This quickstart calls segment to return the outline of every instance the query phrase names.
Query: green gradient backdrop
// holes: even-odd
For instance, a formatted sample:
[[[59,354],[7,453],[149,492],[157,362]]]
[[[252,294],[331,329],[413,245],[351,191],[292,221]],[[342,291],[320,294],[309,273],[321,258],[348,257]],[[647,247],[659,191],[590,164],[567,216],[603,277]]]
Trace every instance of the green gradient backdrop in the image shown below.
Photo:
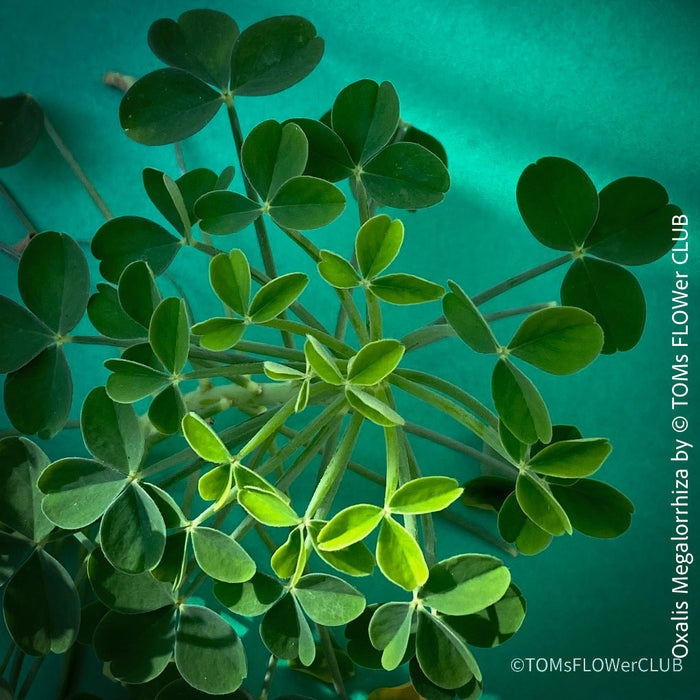
[[[33,93],[116,214],[155,215],[141,188],[140,171],[147,165],[175,172],[172,148],[145,148],[123,137],[117,120],[118,92],[100,85],[105,69],[140,75],[159,66],[146,45],[147,27],[157,18],[204,6],[229,12],[242,27],[274,14],[300,14],[312,20],[326,41],[326,55],[317,70],[301,84],[269,99],[241,98],[239,107],[244,132],[263,119],[321,115],[342,87],[361,78],[392,81],[397,88],[404,118],[440,137],[449,154],[452,187],[443,205],[403,218],[407,228],[403,269],[440,281],[454,277],[471,294],[554,256],[531,237],[518,217],[514,194],[517,177],[527,164],[545,155],[560,155],[579,163],[600,187],[623,175],[642,175],[658,179],[689,216],[695,248],[700,212],[697,181],[700,93],[700,10],[694,1],[494,2],[375,3],[366,0],[198,2],[155,0],[140,2],[5,0],[0,5],[0,94]],[[632,498],[637,510],[631,531],[616,541],[599,541],[583,537],[559,538],[543,555],[507,561],[528,602],[528,616],[521,631],[503,647],[478,652],[489,698],[527,700],[542,697],[679,700],[698,696],[700,633],[698,578],[693,569],[691,651],[682,674],[512,673],[512,657],[669,657],[674,638],[669,618],[673,561],[670,456],[674,437],[670,429],[670,292],[674,267],[667,258],[637,272],[647,294],[649,321],[641,344],[631,353],[605,357],[576,376],[556,380],[540,373],[534,376],[557,422],[576,422],[586,435],[609,436],[615,449],[601,476]],[[54,228],[88,240],[101,222],[98,212],[80,189],[45,137],[30,158],[0,175],[30,213],[39,229]],[[447,374],[486,399],[490,365],[455,343],[438,345],[419,360],[427,366],[442,362]],[[221,168],[234,160],[225,118],[221,113],[210,127],[183,146],[188,165]],[[488,310],[557,298],[562,271],[558,270],[490,304]],[[474,462],[419,444],[419,452],[427,472],[437,459],[445,472],[462,479],[479,473]],[[357,219],[351,213],[316,242],[340,252],[348,249]],[[205,278],[202,260],[182,255],[173,269],[188,290]],[[10,244],[25,235],[7,206],[0,201],[0,236]],[[272,696],[297,688],[312,695],[307,682],[281,668]],[[0,257],[0,291],[16,298],[15,264]],[[360,698],[387,678],[360,672],[349,688]],[[263,655],[251,658],[250,690],[257,692],[266,662]],[[53,697],[55,662],[42,671],[43,690],[32,697]],[[396,333],[404,329],[409,315],[428,321],[435,312],[410,310],[396,315]],[[284,241],[274,240],[288,272],[298,255]],[[54,458],[80,447],[55,441],[41,446]],[[440,536],[441,556],[451,553],[449,542],[466,535],[446,528]],[[76,375],[78,398],[104,377]],[[693,312],[697,312],[698,254],[693,250]],[[697,343],[693,355],[692,398],[697,407]],[[252,238],[246,232],[234,243],[252,251]],[[697,439],[700,411],[687,414]],[[368,447],[361,456],[367,463],[378,456]],[[196,301],[202,309],[208,294],[203,289]],[[456,428],[445,425],[452,435],[466,439]],[[401,669],[387,679],[401,683]],[[477,540],[473,548],[491,551]]]

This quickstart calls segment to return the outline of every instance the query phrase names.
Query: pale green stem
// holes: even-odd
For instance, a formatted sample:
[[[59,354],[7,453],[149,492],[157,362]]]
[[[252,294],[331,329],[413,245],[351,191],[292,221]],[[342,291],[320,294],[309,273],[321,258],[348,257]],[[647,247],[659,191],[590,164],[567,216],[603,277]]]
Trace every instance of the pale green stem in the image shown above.
[[[22,224],[26,230],[28,235],[36,234],[36,228],[16,199],[1,181],[0,184],[0,192],[9,204],[15,215]]]
[[[344,357],[349,358],[355,354],[355,350],[351,347],[330,334],[320,331],[307,325],[288,320],[276,319],[262,324],[268,327],[283,330],[302,336],[310,335],[314,337],[333,351]]]
[[[279,429],[294,412],[296,397],[292,397],[281,407],[259,431],[238,451],[236,456],[238,460],[242,460],[262,443],[271,435],[275,434]]]
[[[364,418],[359,414],[354,414],[342,438],[335,454],[325,469],[317,486],[311,498],[305,514],[305,518],[317,517],[322,519],[329,507],[331,501],[349,461]]]
[[[229,378],[237,376],[263,373],[265,363],[259,362],[257,363],[244,363],[222,367],[215,367],[195,370],[191,372],[186,373],[181,376],[181,381],[219,377],[225,377]]]
[[[114,219],[113,215],[96,189],[64,143],[46,116],[45,115],[44,122],[45,128],[49,136],[60,153],[70,167],[106,220]]]
[[[328,669],[331,675],[334,689],[336,694],[340,700],[348,700],[342,677],[335,652],[328,629],[319,623],[315,623],[321,643],[322,648],[328,665]]]
[[[109,338],[102,336],[75,335],[75,336],[68,335],[63,337],[63,343],[70,343],[107,346],[122,348],[126,348],[145,341],[145,337],[136,339],[121,339]]]
[[[546,302],[523,306],[515,308],[503,310],[484,315],[484,317],[487,322],[491,322],[519,315],[526,315],[548,308],[552,308],[557,306],[557,301],[549,301],[551,302]]]
[[[367,287],[365,290],[365,294],[367,310],[367,316],[369,324],[370,334],[370,339],[374,341],[382,338],[382,318],[379,300]]]
[[[367,193],[359,173],[355,177],[355,190],[357,198],[359,214],[360,225],[363,225],[370,217],[370,211]]]
[[[400,461],[399,438],[399,431],[397,427],[384,427],[386,454],[386,474],[385,503],[387,505],[397,488],[399,479]]]
[[[278,659],[275,655],[271,655],[268,664],[263,682],[263,686],[257,700],[267,700],[269,695],[270,686],[274,677],[274,673],[277,667]]]

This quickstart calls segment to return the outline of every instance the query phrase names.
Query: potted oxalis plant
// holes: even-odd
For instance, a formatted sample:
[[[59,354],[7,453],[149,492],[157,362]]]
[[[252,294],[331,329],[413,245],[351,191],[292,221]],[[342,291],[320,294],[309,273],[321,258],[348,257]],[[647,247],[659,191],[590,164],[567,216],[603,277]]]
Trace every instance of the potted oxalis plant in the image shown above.
[[[641,336],[645,317],[644,294],[628,266],[651,263],[672,247],[671,218],[680,214],[660,184],[641,177],[622,177],[598,191],[582,168],[561,157],[546,157],[526,167],[517,185],[517,203],[528,230],[557,254],[551,261],[470,297],[459,280],[428,280],[400,271],[404,225],[393,210],[418,210],[441,203],[450,185],[445,151],[437,139],[410,125],[392,85],[362,79],[343,89],[321,119],[267,120],[243,135],[237,114],[238,96],[265,96],[290,88],[314,69],[325,46],[311,23],[296,16],[273,17],[240,31],[234,20],[218,11],[196,10],[151,25],[149,46],[167,66],[130,83],[119,110],[126,135],[145,145],[176,144],[204,128],[222,107],[228,114],[239,163],[222,173],[198,167],[175,178],[151,168],[142,172],[145,191],[163,218],[113,217],[95,191],[89,190],[107,218],[89,245],[100,275],[71,236],[53,231],[36,234],[17,253],[19,300],[0,298],[1,359],[6,412],[14,428],[0,442],[0,579],[9,646],[2,662],[2,697],[26,698],[43,657],[92,646],[108,675],[136,697],[170,699],[281,695],[273,680],[278,660],[317,676],[343,698],[343,682],[356,666],[390,670],[404,664],[409,682],[401,697],[479,698],[483,681],[473,649],[497,645],[516,633],[525,616],[525,600],[499,557],[459,549],[438,554],[433,520],[444,515],[465,521],[466,507],[494,510],[503,547],[531,556],[572,530],[606,539],[626,531],[634,507],[623,494],[593,476],[611,451],[608,439],[556,424],[528,373],[528,364],[557,376],[578,372],[602,354],[630,350]],[[10,166],[28,155],[43,128],[64,148],[34,98],[18,95],[0,100],[0,165]],[[453,343],[459,362],[468,363],[474,352],[492,355],[491,396],[474,397],[469,389],[411,366],[437,342]],[[209,282],[218,302],[196,317],[186,295],[166,296],[160,280],[184,246],[209,257]],[[83,397],[79,426],[69,422],[73,382],[63,346],[72,343],[112,347],[106,382]],[[547,304],[482,315],[481,304],[557,266],[566,266],[559,305]],[[489,469],[456,480],[419,461],[413,449],[417,437],[469,454]],[[383,331],[393,307],[417,304],[433,306],[435,322],[394,335]],[[39,442],[78,427],[89,454],[49,461]],[[479,449],[436,432],[419,423],[425,406],[438,410],[477,437]],[[300,247],[309,263],[291,271],[275,255],[275,237],[286,237]],[[247,677],[246,649],[267,648],[271,663],[265,679]],[[342,215],[347,244],[340,250],[322,249],[322,229]],[[383,485],[384,497],[374,500],[344,487],[350,472]],[[372,463],[359,464],[352,453],[363,440],[372,442]],[[521,315],[516,333],[503,334],[498,319]],[[91,336],[72,332],[86,314],[95,331]],[[391,594],[376,599],[368,583],[379,579]],[[264,269],[255,269],[246,253],[258,245]],[[314,275],[322,294],[303,294]],[[335,304],[332,327],[318,318]],[[235,630],[238,620],[252,631],[243,638]]]

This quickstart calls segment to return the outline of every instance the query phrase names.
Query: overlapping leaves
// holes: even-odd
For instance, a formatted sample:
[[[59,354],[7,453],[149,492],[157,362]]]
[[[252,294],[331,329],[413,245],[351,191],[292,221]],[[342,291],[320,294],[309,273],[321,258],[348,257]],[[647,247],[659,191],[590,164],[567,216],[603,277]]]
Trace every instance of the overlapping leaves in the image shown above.
[[[516,193],[521,215],[533,235],[545,245],[558,250],[573,251],[574,262],[564,278],[561,289],[562,303],[590,311],[604,331],[605,339],[602,353],[628,350],[636,345],[644,328],[646,314],[644,297],[640,285],[632,273],[621,266],[647,264],[661,257],[673,246],[672,217],[682,214],[677,206],[670,204],[667,192],[660,184],[648,178],[626,177],[613,181],[598,193],[590,179],[580,167],[563,158],[548,157],[528,166],[520,177]]]

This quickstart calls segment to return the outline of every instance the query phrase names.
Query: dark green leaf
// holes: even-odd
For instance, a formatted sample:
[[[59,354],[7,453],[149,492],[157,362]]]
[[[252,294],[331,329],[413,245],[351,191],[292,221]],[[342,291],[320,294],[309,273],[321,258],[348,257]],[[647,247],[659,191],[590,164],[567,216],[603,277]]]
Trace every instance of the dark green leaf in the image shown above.
[[[164,552],[159,564],[149,572],[156,580],[169,583],[172,590],[177,590],[180,586],[187,571],[187,565],[189,561],[188,551],[189,533],[187,530],[178,530],[167,536]]]
[[[81,411],[81,429],[85,443],[88,449],[96,458],[126,474],[133,473],[137,471],[144,453],[144,441],[142,429],[136,412],[131,405],[118,404],[111,400],[103,387],[96,387],[86,398]]]
[[[354,386],[346,386],[345,396],[348,403],[352,408],[366,418],[379,425],[386,427],[405,424],[403,418],[393,409],[388,405],[371,394]]]
[[[614,181],[600,191],[600,209],[596,223],[585,242],[586,251],[610,261],[626,265],[640,265],[649,263],[661,257],[673,247],[675,234],[669,224],[673,216],[681,215],[681,209],[668,203],[668,195],[663,186],[651,179],[639,177],[626,177]]]
[[[87,570],[90,582],[93,590],[99,599],[109,608],[117,612],[131,614],[149,612],[174,603],[171,584],[156,580],[150,572],[145,572],[138,574],[128,574],[120,572],[109,563],[100,550],[96,548],[89,557]]]
[[[351,658],[355,663],[367,668],[382,669],[381,652],[375,649],[371,642],[368,628],[375,611],[379,608],[379,604],[371,604],[366,607],[364,612],[357,618],[346,625],[345,630],[345,637],[348,639],[347,650]],[[410,650],[412,656],[413,650]]]
[[[106,391],[110,398],[119,403],[132,403],[152,394],[169,382],[169,378],[166,374],[141,363],[122,359],[112,359],[105,362],[106,368],[113,372],[106,382]]]
[[[222,170],[217,179],[215,187],[210,189],[223,190],[228,188],[233,180],[235,172],[234,166],[228,166]]]
[[[158,145],[167,144],[186,139],[200,130],[212,119],[223,103],[222,95],[196,78],[178,69],[166,68],[151,72],[138,80],[127,92],[121,102],[119,112],[121,125],[127,135],[137,142],[148,145]]]
[[[547,548],[550,544],[553,536],[534,523],[522,510],[518,504],[515,493],[512,493],[505,501],[498,515],[498,529],[504,540],[514,543],[519,552],[526,555],[535,555]]]
[[[385,517],[380,528],[377,546],[377,562],[383,574],[390,580],[405,589],[410,591],[422,584],[428,579],[428,569],[420,547],[411,534],[397,522],[390,517]]]
[[[379,152],[364,168],[361,177],[370,197],[381,204],[402,209],[418,209],[432,206],[442,200],[450,185],[450,179],[446,168],[440,159],[422,146],[412,143],[396,143],[388,146]]]
[[[42,656],[50,652],[63,653],[70,648],[76,639],[80,623],[80,602],[73,582],[66,570],[52,557],[38,548],[7,585],[4,597],[4,615],[7,628],[21,650],[31,655]]]
[[[296,598],[306,613],[311,619],[319,624],[327,626],[343,625],[358,617],[365,608],[365,598],[359,591],[349,584],[337,577],[324,574],[306,574],[296,584],[293,590]]]
[[[388,215],[378,215],[365,222],[358,232],[355,244],[356,255],[359,267],[365,279],[372,279],[386,269],[398,254],[402,245],[404,236],[404,228],[400,219],[392,220]]]
[[[449,284],[451,291],[444,296],[442,303],[445,316],[450,325],[467,345],[477,352],[491,354],[498,350],[499,344],[486,320],[473,302],[457,284],[450,280]]]
[[[444,147],[435,137],[409,124],[400,140],[404,142],[416,143],[424,147],[438,157],[444,164],[447,168],[448,164],[447,154]]]
[[[527,455],[528,446],[513,435],[511,431],[506,427],[502,420],[499,420],[498,429],[500,441],[504,448],[515,464],[521,464]]]
[[[514,481],[502,477],[492,476],[480,476],[466,482],[463,486],[464,490],[461,498],[463,503],[467,506],[498,511],[509,494],[513,492],[515,485]]]
[[[332,182],[336,182],[345,179],[352,173],[353,163],[341,138],[330,128],[322,122],[310,119],[296,118],[291,121],[300,127],[306,136],[308,144],[308,157],[304,174]]]
[[[501,599],[484,609],[473,614],[457,618],[449,618],[445,621],[470,645],[487,648],[496,646],[510,639],[520,627],[524,619],[526,611],[526,602],[519,589],[511,583],[508,589]]]
[[[200,220],[200,226],[201,230],[213,235],[226,235],[240,231],[256,220],[261,214],[262,210],[260,204],[238,193],[222,190],[208,193],[199,198],[195,205],[195,214]]]
[[[151,483],[141,482],[140,485],[148,495],[155,503],[163,518],[167,529],[186,527],[189,523],[182,510],[173,497],[167,492]]]
[[[198,527],[192,530],[192,540],[195,557],[199,566],[205,573],[218,581],[229,583],[241,583],[249,580],[255,572],[256,568],[255,563],[241,545],[229,536],[215,529],[206,527]]]
[[[497,362],[492,375],[492,393],[496,409],[501,419],[508,429],[521,441],[530,444],[534,443],[538,438],[545,442],[550,442],[552,433],[551,423],[547,408],[539,393],[530,380],[511,363],[506,359],[502,359]]]
[[[155,310],[151,319],[149,327],[149,342],[158,358],[169,372],[176,375],[183,369],[187,361],[189,349],[189,326],[186,307],[180,298],[171,297],[162,301]]]
[[[145,683],[160,675],[171,659],[175,642],[177,615],[176,608],[169,605],[155,611],[134,615],[127,615],[114,612],[108,613],[97,626],[93,640],[94,647],[98,657],[109,664],[109,670],[112,676],[127,683]]]
[[[405,349],[399,341],[390,339],[383,339],[365,344],[360,350],[348,363],[348,381],[352,384],[359,386],[372,386],[383,380],[392,373],[402,359]]]
[[[537,367],[553,374],[562,375],[576,372],[586,366],[598,356],[603,345],[603,332],[593,316],[584,310],[571,306],[565,306],[542,309],[528,316],[523,322],[508,346],[510,353]]]
[[[0,98],[0,167],[8,167],[19,162],[30,153],[44,128],[44,114],[39,104],[32,96],[25,93],[20,93],[10,97]]]
[[[399,122],[399,100],[393,85],[387,81],[379,85],[371,80],[360,80],[343,89],[339,94],[334,103],[331,117],[333,129],[342,139],[354,163],[364,163],[390,142]]]
[[[620,492],[607,484],[591,479],[583,479],[568,487],[551,485],[552,492],[567,513],[573,527],[586,535],[603,538],[617,537],[628,529],[634,509],[633,504]]]
[[[289,661],[289,668],[295,672],[304,674],[313,678],[329,684],[333,684],[333,673],[330,668],[328,659],[325,655],[322,645],[317,644],[315,650],[315,657],[312,663],[308,665],[303,665],[299,659],[293,659]],[[342,650],[332,637],[331,638],[334,647],[333,651],[337,665],[338,671],[343,681],[353,678],[355,674],[355,668],[352,660],[346,652]],[[287,695],[276,698],[279,700],[307,700],[309,699],[298,695]]]
[[[426,605],[448,615],[467,615],[478,611],[494,603],[504,595],[510,583],[510,573],[500,560],[492,556],[476,554],[462,554],[440,562],[431,568],[428,579],[418,594]]]
[[[201,196],[212,191],[226,189],[233,178],[233,167],[230,165],[230,177],[226,170],[218,177],[215,172],[205,168],[196,168],[185,173],[174,181],[182,197],[190,224],[194,225],[198,219],[195,213],[195,204]]]
[[[370,284],[371,291],[382,300],[390,303],[402,305],[422,303],[439,299],[443,296],[444,290],[441,286],[416,276],[402,273],[396,273],[373,279]]]
[[[250,299],[251,274],[247,259],[241,250],[233,249],[229,255],[221,254],[214,257],[210,264],[210,283],[219,298],[228,306],[240,315],[245,316],[248,312]]]
[[[356,504],[341,511],[332,518],[330,522],[325,525],[318,535],[318,547],[325,551],[333,551],[342,549],[362,540],[381,522],[384,516],[382,508],[369,504]]]
[[[181,213],[184,206],[181,195],[174,181],[167,175],[161,171],[150,168],[145,168],[142,175],[144,187],[149,198],[159,211],[180,234],[185,235],[185,225]],[[173,187],[175,192],[178,203],[173,196]]]
[[[360,282],[360,278],[354,267],[346,260],[340,256],[327,250],[320,251],[320,261],[318,265],[319,274],[330,284],[339,289],[347,289],[357,287]]]
[[[41,508],[41,500],[43,496],[37,485],[40,474],[49,463],[49,459],[40,448],[28,439],[19,437],[8,437],[0,440],[0,522],[18,532],[34,542],[39,542],[53,530],[53,525],[45,516]]]
[[[427,678],[421,669],[417,659],[414,656],[409,663],[409,669],[411,684],[416,692],[425,700],[452,700],[455,696],[462,700],[479,700],[482,696],[482,683],[473,677],[461,688],[448,690],[437,685]]]
[[[36,434],[43,439],[51,438],[62,429],[69,417],[72,399],[72,380],[69,366],[62,348],[55,344],[45,349],[25,366],[7,375],[4,387],[4,399],[7,416],[15,427],[21,432],[27,434]]]
[[[148,263],[142,260],[138,260],[131,263],[124,269],[119,278],[118,289],[119,302],[126,313],[144,328],[148,328],[154,311],[162,300],[161,296]]]
[[[290,179],[303,174],[307,159],[308,147],[306,138],[301,128],[292,122],[283,126],[274,120],[267,120],[253,129],[247,137],[242,147],[241,157],[246,176],[263,201],[271,200],[282,185]]]
[[[50,231],[33,236],[21,257],[18,269],[18,285],[20,293],[27,307],[41,320],[60,335],[64,335],[74,328],[83,316],[87,305],[90,292],[89,270],[85,256],[77,243],[68,235]]]
[[[218,436],[213,430],[208,423],[195,413],[189,413],[182,419],[182,425],[183,433],[189,444],[196,453],[205,460],[215,464],[223,464],[228,463],[231,457],[229,452]]]
[[[122,272],[132,261],[141,260],[146,262],[156,276],[165,271],[181,246],[181,240],[173,236],[159,225],[145,218],[133,216],[124,216],[110,220],[101,227],[94,236],[91,247],[93,255],[100,261],[100,272],[107,281],[117,283]]]
[[[481,675],[477,664],[473,656],[458,635],[442,621],[425,612],[421,612],[418,617],[418,625],[416,637],[416,655],[422,671],[433,683],[443,688],[460,688],[470,681],[473,676],[481,681]]]
[[[308,655],[308,645],[313,645],[313,638],[308,624],[296,601],[292,595],[287,594],[266,612],[260,627],[260,635],[265,645],[272,654],[283,659],[290,659],[301,657],[302,648]],[[311,663],[315,654],[315,647],[311,656],[307,663]]]
[[[369,627],[369,636],[373,646],[377,649],[383,650],[381,661],[383,667],[387,670],[392,670],[402,663],[408,645],[413,617],[414,608],[406,603],[388,603],[381,606],[374,612]]]
[[[161,559],[165,546],[166,532],[163,517],[154,502],[138,484],[132,482],[109,507],[103,517],[100,529],[100,539],[104,555],[112,565],[121,572],[132,574],[138,574],[155,567]]]
[[[10,535],[0,531],[0,587],[4,586],[21,567],[33,552],[34,548],[25,537]]]
[[[435,512],[445,509],[462,494],[462,489],[458,484],[456,480],[449,477],[440,476],[418,477],[401,486],[392,496],[387,505],[392,512],[402,514],[419,514]]]
[[[80,529],[90,524],[100,517],[121,492],[127,482],[126,476],[116,470],[92,460],[80,458],[66,458],[53,463],[42,473],[38,483],[40,489],[45,495],[42,502],[43,511],[53,523],[66,530]]]
[[[252,322],[262,324],[275,318],[292,304],[300,295],[308,283],[308,277],[302,273],[290,273],[274,279],[267,283],[257,292],[252,301],[248,312]]]
[[[541,474],[566,478],[576,478],[588,476],[598,469],[610,453],[612,449],[607,439],[597,438],[585,438],[587,439],[566,440],[555,442],[539,451],[528,463],[528,467]]]
[[[216,613],[202,606],[186,605],[181,607],[175,644],[175,662],[178,670],[188,684],[203,692],[220,695],[232,692],[238,688],[247,674],[247,663],[243,646],[232,626]]]
[[[159,19],[151,25],[148,35],[148,42],[153,52],[166,64],[184,70],[217,87],[224,89],[228,87],[230,75],[232,50],[239,33],[238,27],[234,20],[224,13],[211,10],[197,9],[183,13],[176,22],[169,19]]]
[[[298,176],[290,179],[282,185],[270,202],[268,213],[275,223],[284,228],[303,230],[314,229],[328,225],[342,213],[345,207],[345,195],[334,185],[324,180],[308,176]]]
[[[549,486],[535,475],[526,471],[519,474],[516,484],[516,498],[521,509],[534,523],[547,532],[553,535],[560,535],[566,532],[572,534],[572,526],[564,510],[553,495]]]
[[[603,353],[608,354],[628,350],[636,345],[642,334],[646,317],[646,307],[643,292],[637,280],[632,273],[616,264],[585,257],[574,262],[563,280],[561,290],[562,303],[571,306],[577,306],[592,313],[603,330],[604,338]]]
[[[217,582],[214,586],[214,593],[219,602],[237,614],[252,617],[265,613],[282,596],[284,589],[276,579],[257,571],[250,580],[242,583],[227,583]]]
[[[299,82],[314,69],[323,55],[324,41],[316,35],[315,27],[307,20],[297,16],[280,16],[263,20],[252,25],[242,32],[235,45],[232,60],[232,72],[231,89],[236,95],[259,96],[277,93]]]
[[[168,435],[172,435],[180,431],[181,422],[187,411],[183,395],[178,386],[170,384],[157,394],[153,399],[149,407],[148,414],[148,418],[152,425],[161,433]]]
[[[325,382],[334,386],[339,386],[343,384],[344,380],[340,372],[334,359],[318,340],[311,336],[307,336],[304,348],[305,357],[312,370]]]
[[[127,314],[121,306],[116,288],[106,283],[97,283],[97,293],[91,296],[88,302],[87,309],[88,317],[95,328],[100,334],[113,338],[136,338],[145,337],[145,332],[143,327]]]
[[[598,212],[598,196],[594,185],[584,171],[571,161],[556,157],[545,157],[526,167],[517,183],[516,196],[521,215],[527,226],[536,238],[545,245],[558,250],[573,250],[582,245],[595,223]]]
[[[0,335],[4,341],[0,345],[0,373],[12,372],[22,367],[32,360],[54,340],[55,334],[43,323],[21,305],[4,296],[0,296]]]
[[[582,438],[582,435],[578,428],[572,425],[553,425],[552,430],[552,438],[549,444],[565,440],[576,440]],[[546,446],[546,445],[539,440],[530,447],[530,457],[533,457]]]

